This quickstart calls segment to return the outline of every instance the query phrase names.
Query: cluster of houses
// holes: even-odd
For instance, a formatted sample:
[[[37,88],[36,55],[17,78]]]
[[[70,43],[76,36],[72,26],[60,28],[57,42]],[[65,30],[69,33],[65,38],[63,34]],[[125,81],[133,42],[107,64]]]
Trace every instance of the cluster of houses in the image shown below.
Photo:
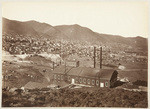
[[[87,42],[83,43],[79,42],[68,41],[62,40],[51,40],[44,38],[46,39],[39,40],[35,38],[25,38],[19,37],[13,38],[11,35],[7,34],[3,34],[3,49],[10,52],[12,54],[39,54],[43,52],[59,54],[61,51],[61,55],[65,57],[66,56],[76,53],[77,53],[78,56],[83,57],[87,57],[91,59],[93,59],[93,46],[97,46],[98,45],[93,45]],[[146,62],[147,58],[137,58],[136,54],[130,53],[129,54],[125,53],[125,50],[123,49],[119,51],[114,50],[113,47],[116,48],[116,46],[118,45],[106,43],[109,45],[105,46],[105,45],[101,43],[101,47],[102,46],[104,50],[103,55],[104,60],[103,63],[106,64],[110,63],[117,64],[121,62],[126,62],[130,61],[135,62]],[[130,48],[126,46],[121,44],[120,46],[123,46],[119,48]],[[110,53],[110,52],[114,55],[109,55]],[[97,52],[97,55],[99,55],[99,52]],[[130,49],[129,50],[130,52]],[[99,57],[98,58],[99,60]],[[131,60],[128,60],[129,59]],[[126,61],[127,60],[129,61]]]
[[[53,70],[52,75],[53,73],[53,77],[54,83],[58,84],[63,81],[74,84],[79,84],[92,86],[101,87],[113,87],[115,83],[117,80],[117,76],[118,72],[116,70],[112,69],[105,69],[88,67],[80,65],[83,62],[80,60],[66,60],[64,64],[63,63],[54,69]],[[8,47],[3,44],[6,50],[13,54],[13,50],[15,50],[14,54],[15,53],[24,53],[28,54],[33,52],[33,54],[36,53],[40,54],[43,52],[47,53],[48,52],[56,52],[56,53],[61,55],[61,57],[65,54],[68,56],[76,53],[79,57],[87,57],[93,61],[93,53],[94,53],[92,45],[87,45],[79,43],[81,42],[74,43],[76,42],[57,41],[53,41],[45,39],[41,41],[38,40],[33,38],[31,39],[12,38],[11,36],[5,36],[5,40],[10,41],[11,41],[9,46]],[[138,56],[135,55],[137,54],[131,55],[129,53],[128,57],[126,53],[116,53],[112,51],[109,53],[110,48],[108,47],[103,48],[105,49],[103,53],[103,60],[104,58],[103,64],[110,63],[115,63],[115,64],[125,60],[127,58],[133,61],[137,59],[133,58]],[[136,61],[145,61],[145,57],[140,58],[142,59]],[[97,57],[100,61],[100,57],[98,56],[101,53],[97,52]],[[8,44],[7,42],[6,45]]]

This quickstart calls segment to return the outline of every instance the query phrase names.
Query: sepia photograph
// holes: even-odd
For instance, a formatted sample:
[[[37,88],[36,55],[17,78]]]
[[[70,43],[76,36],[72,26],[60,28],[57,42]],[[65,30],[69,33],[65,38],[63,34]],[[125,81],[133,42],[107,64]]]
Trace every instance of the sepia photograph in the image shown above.
[[[13,0],[3,0],[1,6],[2,11],[1,22],[1,26],[2,30],[1,35],[1,40],[2,44],[1,51],[1,99],[1,108],[10,107],[85,107],[118,108],[148,108],[148,57],[149,13],[149,4],[148,0],[139,0],[135,1],[129,0],[105,0],[44,0],[25,1]]]

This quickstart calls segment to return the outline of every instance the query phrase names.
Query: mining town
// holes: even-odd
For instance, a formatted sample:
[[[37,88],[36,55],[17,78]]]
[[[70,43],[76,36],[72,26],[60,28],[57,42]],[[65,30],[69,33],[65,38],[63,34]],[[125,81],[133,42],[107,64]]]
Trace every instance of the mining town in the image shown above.
[[[3,29],[2,34],[2,107],[127,107],[129,108],[134,107],[147,108],[148,106],[148,66],[148,39],[139,36],[132,38],[127,38],[115,35],[101,34],[94,32],[90,29],[77,24],[71,25],[52,26],[48,24],[35,21],[29,21],[23,22],[15,20],[11,20],[3,17],[2,22]]]

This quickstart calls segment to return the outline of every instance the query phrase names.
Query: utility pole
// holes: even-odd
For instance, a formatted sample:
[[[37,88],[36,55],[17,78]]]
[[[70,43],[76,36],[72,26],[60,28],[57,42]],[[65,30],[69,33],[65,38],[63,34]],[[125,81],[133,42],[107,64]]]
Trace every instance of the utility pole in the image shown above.
[[[4,87],[5,89],[5,76],[3,76]]]
[[[66,72],[66,59],[65,61],[65,74]]]
[[[53,71],[54,69],[54,60],[53,62]]]
[[[65,81],[67,81],[67,77],[66,68],[66,59],[65,61]]]

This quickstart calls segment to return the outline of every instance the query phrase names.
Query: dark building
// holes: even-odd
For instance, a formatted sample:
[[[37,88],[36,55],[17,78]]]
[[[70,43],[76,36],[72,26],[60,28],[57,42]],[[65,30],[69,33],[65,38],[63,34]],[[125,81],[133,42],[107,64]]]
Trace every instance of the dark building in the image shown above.
[[[98,87],[113,87],[115,82],[117,81],[117,76],[118,72],[116,70],[110,69],[101,69],[85,67],[78,67],[79,62],[77,61],[76,60],[74,64],[71,64],[71,66],[67,65],[62,65],[54,69],[53,74],[53,78],[55,83],[58,83],[64,81],[69,83],[76,84],[88,85]],[[76,65],[78,66],[73,66]]]
[[[75,60],[68,60],[62,65],[54,69],[53,74],[53,78],[55,83],[60,83],[64,82],[64,81],[69,83],[76,84],[87,85],[97,87],[114,87],[115,82],[117,81],[117,77],[118,73],[116,70],[110,69],[102,69],[102,47],[100,47],[100,67],[98,70],[96,67],[96,47],[94,47],[94,68],[86,67],[80,67],[79,65],[79,61]]]

